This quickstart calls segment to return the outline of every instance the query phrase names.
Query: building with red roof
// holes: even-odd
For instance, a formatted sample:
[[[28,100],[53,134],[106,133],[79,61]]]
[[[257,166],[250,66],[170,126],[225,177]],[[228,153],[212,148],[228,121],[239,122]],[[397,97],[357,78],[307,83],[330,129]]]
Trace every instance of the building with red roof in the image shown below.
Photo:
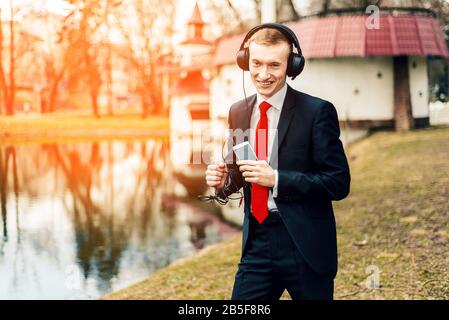
[[[178,130],[180,125],[185,126],[185,131],[190,132],[190,122],[193,120],[209,120],[209,97],[210,93],[208,71],[204,66],[203,61],[212,61],[212,43],[203,38],[203,30],[205,23],[203,20],[197,2],[195,4],[192,15],[187,24],[187,36],[185,40],[180,43],[178,50],[181,54],[177,57],[178,63],[174,64],[165,68],[163,73],[172,75],[172,80],[167,89],[171,94],[169,94],[170,104],[170,113],[173,120],[172,122]]]

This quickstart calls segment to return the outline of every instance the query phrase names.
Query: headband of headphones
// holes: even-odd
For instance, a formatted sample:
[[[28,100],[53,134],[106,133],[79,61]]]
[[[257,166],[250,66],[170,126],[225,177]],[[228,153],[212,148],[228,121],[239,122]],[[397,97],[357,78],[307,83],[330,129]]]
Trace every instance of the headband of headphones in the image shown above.
[[[244,49],[244,46],[247,41],[258,31],[262,29],[269,28],[271,28],[276,29],[284,34],[293,44],[296,48],[299,54],[302,55],[302,52],[300,47],[299,42],[294,32],[288,27],[282,24],[276,23],[265,23],[254,27],[250,30],[248,32],[245,37],[240,46],[240,50]]]

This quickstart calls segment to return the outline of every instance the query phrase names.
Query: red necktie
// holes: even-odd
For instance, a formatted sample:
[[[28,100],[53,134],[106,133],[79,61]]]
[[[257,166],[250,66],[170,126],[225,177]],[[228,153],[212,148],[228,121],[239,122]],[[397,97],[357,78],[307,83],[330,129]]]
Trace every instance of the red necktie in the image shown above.
[[[256,128],[255,143],[255,150],[258,160],[267,160],[268,148],[268,118],[266,112],[272,106],[265,101],[264,101],[259,105],[260,111],[260,119]],[[252,199],[251,203],[252,207],[252,212],[254,216],[260,224],[263,222],[268,215],[268,208],[267,204],[268,200],[268,188],[260,185],[256,183],[252,183]]]

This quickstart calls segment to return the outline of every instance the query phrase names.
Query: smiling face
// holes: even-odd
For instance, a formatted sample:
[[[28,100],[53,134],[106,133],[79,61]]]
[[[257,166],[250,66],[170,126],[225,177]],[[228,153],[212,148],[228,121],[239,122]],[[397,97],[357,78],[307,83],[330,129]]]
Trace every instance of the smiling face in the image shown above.
[[[264,99],[268,99],[281,89],[285,83],[286,79],[286,73],[289,55],[291,51],[291,46],[286,42],[282,41],[275,44],[262,44],[252,41],[249,46],[249,69],[252,81],[257,91]]]

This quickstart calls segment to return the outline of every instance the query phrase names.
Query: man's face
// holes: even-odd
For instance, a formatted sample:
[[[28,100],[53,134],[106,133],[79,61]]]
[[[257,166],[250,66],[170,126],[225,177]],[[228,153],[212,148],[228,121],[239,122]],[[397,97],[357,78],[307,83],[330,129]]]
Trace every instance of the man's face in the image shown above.
[[[266,99],[272,96],[283,87],[286,80],[286,74],[288,58],[291,51],[289,44],[284,41],[274,45],[266,45],[255,43],[254,41],[250,43],[249,50],[249,69],[252,81],[255,86],[258,93]]]

